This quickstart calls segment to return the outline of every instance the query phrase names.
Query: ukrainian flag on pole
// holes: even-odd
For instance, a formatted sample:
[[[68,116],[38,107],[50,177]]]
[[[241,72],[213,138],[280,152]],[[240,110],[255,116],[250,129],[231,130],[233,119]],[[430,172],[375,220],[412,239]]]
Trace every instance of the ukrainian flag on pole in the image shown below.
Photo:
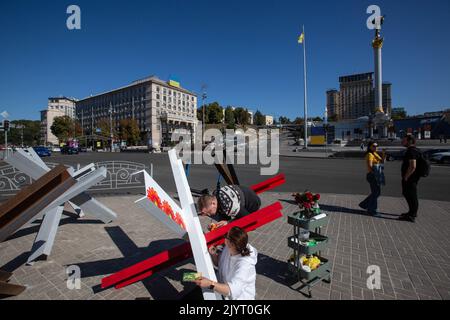
[[[299,36],[298,41],[299,44],[303,44],[305,35],[303,31],[302,34]]]

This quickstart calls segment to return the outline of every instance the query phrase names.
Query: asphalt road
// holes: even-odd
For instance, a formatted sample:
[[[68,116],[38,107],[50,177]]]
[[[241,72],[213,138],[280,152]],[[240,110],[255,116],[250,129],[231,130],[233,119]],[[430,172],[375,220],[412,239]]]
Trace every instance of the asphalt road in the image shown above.
[[[286,175],[288,181],[276,190],[280,192],[301,192],[307,189],[319,193],[352,194],[363,195],[369,193],[369,186],[365,179],[366,171],[364,161],[359,159],[313,159],[280,157],[280,171]],[[167,154],[125,153],[84,153],[77,155],[63,155],[57,154],[45,159],[46,162],[58,162],[74,166],[78,164],[82,166],[92,162],[109,161],[115,160],[137,162],[149,166],[153,163],[155,181],[159,182],[161,186],[171,193],[176,191]],[[421,180],[419,187],[419,197],[423,199],[446,201],[450,201],[450,166],[432,166],[431,176]],[[211,191],[216,185],[218,174],[214,166],[202,165],[192,165],[190,171],[189,180],[192,188],[201,189],[209,188]],[[400,169],[401,162],[396,161],[387,163],[385,171],[387,184],[382,190],[382,196],[402,197],[401,192]],[[263,181],[269,177],[260,176],[260,167],[253,165],[235,165],[241,184],[250,185]]]

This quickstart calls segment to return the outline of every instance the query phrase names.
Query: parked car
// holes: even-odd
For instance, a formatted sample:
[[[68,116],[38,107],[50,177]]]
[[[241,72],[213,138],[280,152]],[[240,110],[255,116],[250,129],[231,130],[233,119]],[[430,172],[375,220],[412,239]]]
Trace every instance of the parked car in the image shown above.
[[[33,149],[39,157],[50,157],[51,155],[51,151],[46,147],[41,146],[37,147],[33,147]]]
[[[5,149],[4,145],[0,145],[0,151],[4,151]],[[13,149],[9,146],[8,145],[8,150],[12,151]]]
[[[450,152],[450,149],[433,149],[425,151],[423,153],[425,159],[430,159],[435,155],[441,153],[446,153]]]
[[[52,148],[52,152],[61,152],[61,148],[57,146],[55,146]]]
[[[86,153],[87,152],[87,148],[85,147],[78,147],[78,152],[82,153]]]
[[[400,151],[388,151],[386,155],[386,160],[388,161],[403,160],[406,150],[402,150]]]
[[[65,154],[70,155],[77,154],[79,153],[78,148],[68,147],[70,146],[65,146],[61,148],[61,154]]]
[[[450,164],[450,152],[443,152],[441,153],[437,153],[431,156],[430,159],[431,162],[434,162],[442,164]]]

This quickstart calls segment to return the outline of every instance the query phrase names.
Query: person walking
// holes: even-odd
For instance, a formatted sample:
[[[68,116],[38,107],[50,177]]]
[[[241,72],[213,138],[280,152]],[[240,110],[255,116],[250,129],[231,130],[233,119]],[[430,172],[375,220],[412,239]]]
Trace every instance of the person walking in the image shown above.
[[[381,157],[377,152],[378,143],[373,142],[369,142],[365,159],[367,167],[367,173],[366,178],[370,186],[371,192],[368,197],[359,204],[360,207],[365,210],[371,215],[377,217],[381,216],[377,213],[378,206],[378,199],[381,194],[381,187],[384,183],[384,179],[383,166],[386,158],[386,154],[384,150]]]
[[[409,211],[399,217],[399,220],[408,221],[414,223],[417,216],[419,205],[417,190],[418,183],[421,176],[418,169],[418,162],[422,156],[420,150],[416,148],[416,137],[409,135],[402,139],[402,145],[408,150],[406,150],[401,169],[402,179],[402,192],[408,205]]]

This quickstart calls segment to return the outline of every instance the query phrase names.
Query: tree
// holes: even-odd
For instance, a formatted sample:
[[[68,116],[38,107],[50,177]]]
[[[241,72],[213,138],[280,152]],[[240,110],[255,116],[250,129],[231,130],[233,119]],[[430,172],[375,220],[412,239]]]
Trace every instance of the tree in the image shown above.
[[[218,102],[215,102],[210,104],[206,107],[207,119],[208,119],[207,123],[210,124],[218,124],[222,123],[223,117],[223,109],[219,104]]]
[[[399,111],[393,114],[392,117],[393,120],[398,120],[407,118],[407,114],[405,110],[400,110],[402,111]]]
[[[50,129],[53,134],[58,138],[59,142],[62,142],[66,140],[70,137],[74,137],[75,131],[75,127],[74,129],[75,124],[73,120],[73,119],[68,116],[64,116],[60,117],[55,117],[52,125]]]
[[[236,124],[244,126],[248,125],[250,121],[250,116],[247,109],[241,108],[236,108],[234,111],[234,113]]]
[[[315,122],[323,122],[323,119],[322,118],[317,116],[318,117],[313,118],[312,121]]]
[[[107,118],[101,118],[97,123],[97,128],[101,129],[100,130],[100,135],[104,137],[110,137],[111,133],[110,128],[110,120]],[[113,134],[114,136],[114,131]]]
[[[235,129],[235,119],[234,112],[232,108],[233,107],[228,106],[225,110],[225,123],[227,127],[227,129]]]
[[[203,122],[203,106],[200,106],[197,110],[197,119],[201,122]],[[205,121],[206,119],[205,124],[209,123],[208,122],[208,115],[206,111],[206,108],[205,111]],[[207,107],[205,104],[205,108]]]
[[[255,125],[260,126],[262,126],[266,124],[265,121],[265,116],[258,110],[257,110],[254,116],[254,121]]]
[[[14,120],[10,122],[10,128],[8,134],[8,143],[17,146],[21,146],[23,141],[23,146],[33,146],[41,144],[41,124],[39,120],[25,120]],[[4,142],[4,136],[3,132],[0,132],[0,143]]]
[[[300,117],[298,117],[294,120],[293,124],[298,125],[303,125],[304,123],[304,119]]]
[[[286,125],[291,123],[290,119],[286,117],[282,116],[280,117],[279,118],[279,123],[283,125]]]
[[[137,121],[134,119],[125,119],[120,121],[119,130],[120,130],[118,135],[121,140],[127,142],[127,145],[136,145],[140,139],[140,130]]]

